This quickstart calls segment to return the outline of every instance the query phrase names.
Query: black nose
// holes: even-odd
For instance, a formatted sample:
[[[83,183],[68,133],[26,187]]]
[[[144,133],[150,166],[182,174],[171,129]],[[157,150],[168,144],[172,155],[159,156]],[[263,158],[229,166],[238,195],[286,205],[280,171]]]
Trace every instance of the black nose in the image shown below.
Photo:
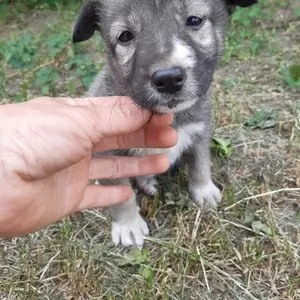
[[[177,92],[181,90],[183,86],[185,78],[185,74],[184,70],[180,67],[175,67],[173,68],[157,70],[152,76],[151,81],[153,86],[161,93],[165,93],[172,94]]]

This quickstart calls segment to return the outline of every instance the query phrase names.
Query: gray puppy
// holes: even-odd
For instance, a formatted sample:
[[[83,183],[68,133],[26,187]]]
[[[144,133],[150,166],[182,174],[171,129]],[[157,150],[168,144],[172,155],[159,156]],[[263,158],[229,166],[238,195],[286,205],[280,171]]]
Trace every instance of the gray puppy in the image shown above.
[[[252,0],[107,0],[94,0],[86,2],[83,7],[75,25],[73,36],[73,43],[84,41],[92,37],[95,31],[99,31],[107,47],[107,64],[96,78],[88,92],[88,96],[131,96],[138,105],[159,114],[172,112],[176,115],[172,126],[177,130],[179,139],[177,145],[169,149],[130,149],[100,153],[100,155],[115,155],[136,156],[167,152],[171,165],[181,160],[188,166],[189,191],[190,197],[197,205],[214,207],[221,201],[221,193],[212,181],[211,176],[210,144],[211,138],[211,106],[209,93],[214,71],[224,48],[224,38],[228,17],[235,5],[248,6],[257,2]],[[112,239],[115,244],[143,246],[144,237],[149,234],[148,226],[139,213],[135,194],[128,202],[108,208],[112,216]],[[157,192],[157,182],[154,176],[136,178],[138,186],[145,192],[152,195]],[[130,184],[130,178],[113,181],[114,184]]]

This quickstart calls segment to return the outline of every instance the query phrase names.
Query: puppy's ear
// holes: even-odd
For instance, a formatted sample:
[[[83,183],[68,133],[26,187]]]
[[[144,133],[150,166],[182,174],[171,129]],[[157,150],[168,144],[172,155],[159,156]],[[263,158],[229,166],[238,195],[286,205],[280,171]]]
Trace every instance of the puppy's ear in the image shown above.
[[[259,2],[259,0],[225,0],[226,4],[227,4],[228,10],[229,15],[232,15],[235,10],[237,6],[242,7],[248,7],[255,4]]]
[[[99,16],[100,2],[96,0],[88,0],[83,6],[77,19],[74,27],[73,34],[73,43],[77,43],[85,41],[91,38],[94,34],[96,30],[100,30],[99,25]]]
[[[242,7],[246,7],[250,6],[259,2],[259,0],[226,0],[226,3],[229,5],[239,6]]]

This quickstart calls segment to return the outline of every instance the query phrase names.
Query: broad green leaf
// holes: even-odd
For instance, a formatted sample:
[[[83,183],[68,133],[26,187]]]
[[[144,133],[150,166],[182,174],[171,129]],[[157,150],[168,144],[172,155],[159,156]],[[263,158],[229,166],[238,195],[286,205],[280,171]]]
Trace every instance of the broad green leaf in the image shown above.
[[[50,88],[47,84],[46,86],[43,86],[42,91],[43,95],[48,95],[50,90]]]
[[[258,233],[260,232],[265,234],[269,236],[272,236],[273,235],[273,231],[271,227],[265,224],[260,221],[253,221],[251,226],[254,231]]]
[[[231,156],[233,151],[231,143],[229,140],[224,139],[217,137],[213,137],[212,142],[212,148],[216,153],[218,155],[222,157],[229,157]]]
[[[282,68],[279,73],[280,75],[280,76],[285,83],[292,88],[298,89],[299,88],[300,90],[300,65],[296,64],[295,64],[288,67]]]
[[[46,67],[42,68],[36,72],[35,77],[36,77],[35,84],[36,87],[40,87],[47,84],[52,84],[58,80],[59,78],[59,73],[52,67]]]
[[[50,36],[47,41],[47,46],[49,47],[50,55],[53,58],[66,47],[69,40],[69,37],[65,35],[67,34],[57,33],[57,34]]]
[[[140,267],[139,273],[144,279],[148,284],[148,285],[152,285],[153,281],[153,269],[149,266],[144,266],[144,265]]]
[[[89,88],[93,81],[95,77],[96,73],[91,73],[93,74],[89,74],[82,77],[82,82],[85,87],[85,88]]]
[[[126,266],[131,265],[131,266],[135,265],[139,265],[144,263],[148,260],[149,256],[149,251],[146,249],[141,250],[134,248],[128,253],[128,254],[117,260],[118,267],[119,266]]]
[[[257,128],[264,129],[274,127],[276,124],[276,112],[258,111],[255,115],[248,119],[245,123],[246,126],[253,128]]]
[[[26,101],[26,99],[25,99],[23,94],[18,94],[20,95],[15,95],[13,98],[13,103],[20,103]]]
[[[35,42],[30,34],[25,32],[22,36],[19,37],[14,40],[7,40],[1,44],[0,49],[0,56],[3,56],[4,58],[13,69],[28,69],[33,68],[36,57],[36,53],[37,53],[36,49]]]

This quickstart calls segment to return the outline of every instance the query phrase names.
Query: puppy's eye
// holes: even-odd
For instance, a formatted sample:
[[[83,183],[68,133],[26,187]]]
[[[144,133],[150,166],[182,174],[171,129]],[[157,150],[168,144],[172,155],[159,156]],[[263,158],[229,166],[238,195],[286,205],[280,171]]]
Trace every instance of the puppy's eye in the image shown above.
[[[203,19],[199,17],[193,16],[191,16],[187,19],[186,24],[187,26],[192,27],[196,27],[201,25],[203,21]]]
[[[122,43],[126,43],[134,39],[134,37],[133,33],[132,33],[129,31],[124,31],[119,37],[119,41]]]

